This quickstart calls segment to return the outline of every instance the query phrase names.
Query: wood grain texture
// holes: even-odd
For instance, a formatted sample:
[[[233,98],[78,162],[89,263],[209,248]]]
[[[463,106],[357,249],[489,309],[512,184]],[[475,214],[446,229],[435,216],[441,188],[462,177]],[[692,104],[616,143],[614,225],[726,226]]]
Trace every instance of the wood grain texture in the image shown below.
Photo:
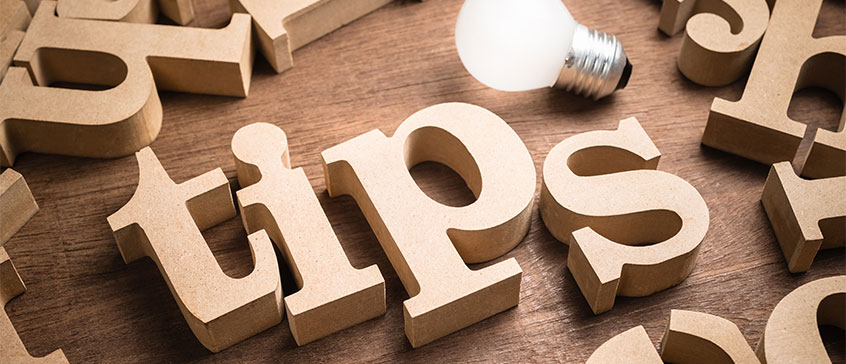
[[[257,60],[250,95],[245,99],[162,92],[164,120],[160,135],[152,146],[170,176],[178,183],[220,166],[234,187],[238,183],[229,144],[237,128],[260,120],[281,126],[289,137],[292,166],[303,167],[346,253],[357,269],[376,263],[386,278],[387,315],[298,348],[285,322],[215,355],[209,352],[194,338],[158,270],[150,259],[124,265],[105,218],[127,202],[137,186],[138,170],[134,157],[100,160],[31,154],[21,154],[14,168],[24,176],[42,210],[5,245],[29,290],[6,305],[8,315],[32,355],[41,356],[61,347],[71,363],[123,362],[154,363],[179,362],[551,362],[582,363],[606,339],[642,323],[654,342],[659,342],[671,308],[715,314],[736,323],[751,345],[757,344],[773,306],[791,290],[814,279],[846,273],[844,249],[821,251],[809,273],[790,275],[759,199],[769,167],[699,145],[711,102],[715,96],[738,100],[746,79],[723,88],[702,88],[685,79],[675,66],[682,37],[668,38],[657,31],[659,1],[566,0],[577,21],[619,36],[635,68],[628,88],[598,103],[550,89],[508,94],[482,86],[463,69],[453,45],[453,27],[462,0],[435,0],[421,3],[397,1],[297,51],[295,68],[277,76],[264,60]],[[618,298],[613,311],[594,317],[567,269],[568,246],[555,240],[541,223],[536,206],[528,237],[497,262],[514,256],[524,271],[519,306],[413,351],[403,332],[402,301],[408,297],[355,202],[349,197],[330,199],[326,193],[319,152],[377,127],[389,134],[410,114],[430,105],[451,101],[468,102],[484,107],[504,118],[526,143],[539,173],[548,150],[564,138],[585,131],[615,128],[620,119],[636,116],[663,155],[658,168],[677,175],[697,188],[710,208],[711,224],[692,274],[678,286],[645,298]],[[241,278],[252,270],[246,235],[239,216],[203,233],[226,274]],[[426,163],[411,170],[425,190],[438,200],[460,205],[472,202],[472,195],[453,171]],[[801,91],[789,114],[816,126],[834,128],[841,114],[842,102],[825,91]],[[196,17],[192,26],[220,26],[230,18],[226,0],[195,0]],[[843,1],[825,2],[817,34],[846,34]],[[844,361],[843,331],[822,329],[834,362]],[[291,277],[284,277],[286,294],[292,293]]]

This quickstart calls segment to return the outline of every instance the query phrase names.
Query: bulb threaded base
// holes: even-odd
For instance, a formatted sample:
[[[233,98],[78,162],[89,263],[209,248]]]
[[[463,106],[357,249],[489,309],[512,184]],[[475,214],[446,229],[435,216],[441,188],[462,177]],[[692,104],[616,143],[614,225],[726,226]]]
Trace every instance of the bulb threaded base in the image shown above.
[[[615,36],[588,28],[582,25],[578,25],[574,33],[571,47],[569,51],[564,65],[553,87],[560,88],[595,100],[609,95],[617,90],[625,87],[631,74],[632,67],[621,45]]]

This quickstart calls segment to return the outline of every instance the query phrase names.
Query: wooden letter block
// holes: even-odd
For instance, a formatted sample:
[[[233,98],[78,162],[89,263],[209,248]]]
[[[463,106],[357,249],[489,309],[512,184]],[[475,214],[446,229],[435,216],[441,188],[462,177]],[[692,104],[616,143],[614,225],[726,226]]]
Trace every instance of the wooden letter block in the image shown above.
[[[293,66],[292,52],[297,49],[392,1],[390,0],[230,0],[230,6],[233,12],[252,14],[260,50],[276,72],[283,72]]]
[[[37,8],[38,7],[41,0],[22,0],[25,4],[30,15],[34,14],[36,12]]]
[[[687,25],[678,60],[678,68],[687,78],[696,83],[707,86],[722,86],[732,83],[744,75],[750,68],[760,41],[767,28],[769,17],[769,9],[766,0],[664,0],[662,6],[659,29],[669,36],[675,35]]]
[[[621,120],[618,130],[588,132],[571,137],[556,145],[549,153],[544,163],[540,207],[540,212],[545,225],[558,240],[569,244],[568,267],[594,313],[598,314],[612,309],[616,295],[635,297],[646,296],[677,284],[691,273],[700,245],[709,227],[709,213],[706,204],[696,189],[677,176],[657,170],[660,153],[635,118]]]
[[[801,286],[783,298],[772,312],[756,351],[754,354],[736,325],[720,317],[691,311],[673,310],[661,344],[662,351],[659,359],[645,330],[640,325],[614,337],[599,347],[588,360],[587,364],[626,363],[660,364],[665,362],[677,364],[753,364],[766,363],[802,364],[809,363],[820,364],[831,363],[819,333],[818,325],[832,325],[846,329],[846,276],[841,275],[817,280]]]
[[[697,364],[701,363],[718,364],[761,364],[738,328],[735,324],[721,317],[703,313],[681,310],[671,310],[670,318],[662,340],[661,351],[661,359],[665,362],[677,364]]]
[[[136,23],[146,23],[151,24],[156,22],[160,10],[166,16],[178,24],[184,25],[193,20],[194,14],[193,6],[190,0],[116,0],[112,1],[106,0],[59,0],[57,8],[59,17],[131,22]]]
[[[613,337],[596,349],[586,362],[586,364],[664,364],[661,358],[658,354],[643,326],[637,326]]]
[[[684,364],[761,364],[735,324],[718,316],[690,311],[672,310],[662,341],[660,358],[642,325],[638,326],[619,334],[600,346],[587,361],[588,364],[626,363],[659,364],[665,363]]]
[[[359,205],[411,298],[404,302],[405,332],[412,346],[418,347],[503,311],[518,304],[522,271],[514,258],[477,270],[470,270],[465,263],[483,262],[501,256],[519,243],[528,231],[536,181],[533,163],[529,152],[517,134],[498,116],[478,106],[458,103],[450,103],[432,106],[417,112],[404,121],[390,139],[376,129],[322,152],[327,188],[330,196],[351,195]],[[461,176],[477,197],[476,202],[464,207],[445,206],[429,198],[417,185],[409,172],[410,167],[425,161],[439,162],[451,168]]]
[[[0,246],[3,246],[39,209],[39,208],[27,184],[22,175],[11,169],[6,169],[0,176]]]
[[[20,0],[0,0],[0,81],[3,78],[21,41],[28,26],[31,20],[31,16],[24,2]]]
[[[52,364],[66,364],[68,362],[61,349],[59,349],[42,358],[35,358],[31,357],[22,342],[5,311],[5,306],[10,300],[24,292],[26,288],[17,271],[11,261],[5,249],[0,246],[0,363],[9,364],[27,363]]]
[[[11,64],[12,58],[24,36],[26,32],[18,30],[10,30],[4,35],[0,35],[0,81],[4,78],[8,69]]]
[[[843,195],[846,191],[846,177],[839,177],[814,180],[806,180],[796,176],[789,161],[773,164],[764,186],[761,200],[788,265],[789,271],[793,273],[808,271],[819,249],[830,249],[846,246],[846,200]]]
[[[171,180],[151,149],[146,147],[136,154],[139,165],[139,181],[137,189],[130,201],[108,219],[124,261],[129,263],[145,256],[151,257],[158,267],[191,329],[202,344],[211,351],[217,352],[281,322],[283,314],[281,284],[277,262],[270,239],[264,231],[259,231],[248,236],[255,269],[246,277],[235,279],[228,276],[221,269],[201,234],[202,230],[236,216],[228,182],[220,168],[177,185]]]
[[[157,20],[158,14],[158,10],[155,0],[117,0],[113,1],[99,0],[58,0],[57,13],[60,17],[67,18],[74,18],[98,20],[121,21],[136,23],[143,23],[152,24]]]
[[[0,0],[0,35],[8,33],[11,30],[16,30],[25,31],[31,20],[31,16],[25,4],[22,0]]]
[[[223,30],[61,18],[55,16],[56,2],[44,1],[35,16],[14,59],[18,66],[27,66],[38,86],[34,86],[25,68],[12,66],[0,86],[0,165],[11,166],[18,154],[27,151],[42,153],[102,158],[124,156],[150,144],[157,136],[161,126],[162,112],[157,89],[219,95],[246,96],[249,86],[252,58],[249,15],[234,14],[231,23]],[[45,87],[57,81],[101,85],[113,88],[95,91]]]
[[[786,296],[778,303],[767,322],[763,335],[756,349],[756,354],[763,364],[832,364],[819,333],[818,325],[833,325],[846,330],[846,276],[840,275],[816,280],[799,287]]]
[[[793,93],[807,87],[822,87],[834,92],[843,100],[846,95],[846,36],[842,35],[814,38],[812,34],[823,0],[778,0],[775,4],[770,22],[742,97],[739,101],[733,102],[717,98],[713,102],[702,141],[706,145],[766,164],[793,160],[807,126],[788,117],[787,113]],[[818,129],[811,150],[801,174],[812,179],[846,175],[846,133],[844,129],[845,113],[841,117],[839,132]]]
[[[846,175],[846,108],[844,108],[838,127],[837,132],[833,132],[823,129],[818,129],[812,145],[801,171],[801,175],[810,178],[826,178]],[[846,73],[846,61],[840,63],[841,72]],[[846,75],[841,80],[841,85],[846,88]],[[846,43],[846,36],[843,36],[843,42]],[[843,91],[842,95],[846,95],[846,91]],[[846,98],[841,98],[841,100],[846,100]],[[846,57],[840,60],[846,60]]]
[[[241,215],[248,233],[265,229],[275,243],[293,271],[293,275],[300,290],[284,299],[291,331],[298,345],[303,345],[346,328],[384,314],[386,310],[384,280],[377,266],[373,265],[361,270],[352,267],[331,227],[302,168],[291,169],[286,135],[280,128],[268,123],[256,123],[241,128],[232,139],[232,148],[241,189],[237,193]]]

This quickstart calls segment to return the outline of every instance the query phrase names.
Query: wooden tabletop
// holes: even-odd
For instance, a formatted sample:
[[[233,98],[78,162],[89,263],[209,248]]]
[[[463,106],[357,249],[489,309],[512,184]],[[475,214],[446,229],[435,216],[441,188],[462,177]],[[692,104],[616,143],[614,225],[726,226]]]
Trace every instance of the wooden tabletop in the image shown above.
[[[454,48],[453,29],[462,0],[397,1],[295,52],[295,68],[277,76],[262,58],[257,59],[249,96],[244,99],[163,92],[164,120],[160,136],[151,146],[172,178],[179,183],[220,166],[235,189],[237,182],[230,142],[235,130],[252,122],[270,122],[282,127],[288,136],[293,167],[303,167],[347,255],[356,268],[377,264],[386,279],[387,314],[299,348],[294,342],[286,321],[215,355],[196,341],[154,263],[148,259],[124,265],[105,218],[127,202],[137,186],[138,168],[134,157],[100,160],[23,153],[13,167],[24,175],[41,209],[5,246],[29,289],[5,308],[28,350],[39,357],[61,347],[71,363],[122,362],[397,362],[583,362],[603,342],[626,329],[643,324],[655,343],[659,342],[671,309],[688,309],[719,315],[736,323],[751,345],[757,344],[773,306],[786,294],[809,280],[846,273],[843,249],[820,252],[808,273],[790,275],[759,199],[769,167],[699,145],[713,97],[739,99],[745,79],[725,88],[703,88],[683,78],[675,64],[682,36],[670,38],[658,32],[659,1],[567,0],[567,5],[578,22],[617,35],[635,67],[628,88],[598,102],[548,89],[509,94],[485,87],[466,73]],[[701,193],[710,209],[711,224],[692,274],[678,286],[644,298],[618,298],[612,311],[594,317],[566,266],[568,247],[551,236],[541,221],[535,204],[530,232],[523,242],[497,261],[514,256],[524,271],[519,306],[414,350],[404,336],[402,303],[408,296],[357,205],[350,197],[327,197],[319,152],[377,127],[389,135],[410,114],[427,106],[454,101],[477,104],[498,114],[519,134],[532,154],[539,177],[546,153],[557,143],[574,134],[600,129],[614,129],[620,119],[636,116],[663,155],[658,168],[686,179]],[[225,273],[241,278],[253,270],[246,235],[239,216],[203,233]],[[425,192],[437,200],[455,204],[471,203],[474,197],[457,174],[442,166],[426,162],[411,171]],[[841,100],[825,90],[799,91],[789,115],[812,125],[833,129],[841,116]],[[198,15],[192,26],[219,27],[229,20],[227,0],[193,0]],[[844,2],[825,2],[816,34],[844,34]],[[823,337],[834,360],[844,361],[844,332],[823,328]],[[292,279],[283,274],[286,295],[293,291]]]

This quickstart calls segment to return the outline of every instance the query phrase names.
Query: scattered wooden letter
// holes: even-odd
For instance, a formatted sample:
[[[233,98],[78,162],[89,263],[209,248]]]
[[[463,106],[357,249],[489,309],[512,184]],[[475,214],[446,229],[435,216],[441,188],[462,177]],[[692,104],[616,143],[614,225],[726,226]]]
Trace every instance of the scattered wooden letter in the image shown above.
[[[819,333],[818,325],[833,325],[846,330],[846,276],[841,275],[816,280],[801,286],[787,295],[777,304],[768,320],[762,337],[756,349],[756,354],[763,364],[832,364]]]
[[[30,15],[36,14],[35,13],[39,4],[41,0],[22,0],[25,4]]]
[[[88,157],[107,158],[127,155],[151,143],[157,136],[161,126],[162,112],[157,89],[219,95],[246,96],[249,86],[252,58],[249,15],[234,14],[231,23],[223,30],[61,18],[55,16],[55,2],[44,1],[33,19],[14,59],[18,66],[26,66],[33,75],[28,75],[25,67],[11,67],[0,85],[0,126],[7,132],[0,134],[0,165],[11,166],[18,154],[27,151]],[[100,91],[45,87],[57,81],[99,85],[113,88]],[[34,78],[38,86],[33,86],[30,76]]]
[[[351,195],[359,205],[411,298],[404,302],[405,332],[412,346],[418,347],[510,308],[518,305],[522,271],[514,258],[477,270],[471,270],[464,264],[487,261],[502,255],[518,244],[528,231],[536,181],[533,162],[527,149],[516,133],[498,116],[478,106],[458,103],[449,103],[428,107],[407,118],[390,139],[377,129],[324,151],[322,155],[327,188],[330,196]],[[451,168],[461,176],[478,199],[473,204],[458,208],[443,205],[431,199],[419,188],[409,172],[410,168],[423,161],[439,162]]]
[[[17,172],[11,169],[6,169],[0,176],[0,363],[28,363],[32,362],[55,363],[68,363],[61,349],[60,349],[42,358],[32,358],[24,346],[5,311],[5,306],[10,300],[24,292],[26,288],[18,273],[3,246],[39,209],[23,177]]]
[[[812,363],[819,364],[832,363],[819,334],[818,325],[833,325],[843,329],[846,323],[846,276],[842,275],[816,280],[801,286],[784,297],[773,310],[754,354],[735,324],[720,317],[691,311],[673,310],[662,340],[662,351],[660,359],[645,330],[640,325],[614,337],[599,347],[588,360],[587,364],[628,363],[658,364],[668,362],[679,364],[713,363],[720,364],[801,364]]]
[[[764,186],[761,201],[772,225],[788,266],[790,272],[794,273],[808,271],[819,249],[830,249],[846,246],[846,197],[846,176],[813,180],[806,180],[796,176],[790,162],[780,162],[772,166]]]
[[[717,98],[713,102],[702,141],[706,145],[766,164],[793,160],[806,129],[806,125],[788,118],[787,113],[793,93],[807,87],[821,87],[836,93],[842,100],[846,99],[846,35],[827,36],[815,39],[812,35],[823,0],[778,0],[774,6],[771,19],[741,99],[735,102]],[[818,129],[811,150],[801,174],[810,178],[821,178],[846,175],[846,112],[841,117],[839,132]]]
[[[0,0],[0,80],[2,80],[23,37],[25,31],[31,20],[30,14],[24,2],[20,0]]]
[[[718,316],[698,312],[679,310],[672,310],[662,341],[660,358],[643,326],[638,326],[619,334],[600,346],[588,359],[587,364],[627,363],[652,364],[672,363],[677,364],[760,364],[754,353],[735,324]]]
[[[664,364],[661,358],[658,354],[643,326],[637,326],[615,336],[604,343],[594,351],[585,364]]]
[[[567,265],[593,312],[597,314],[610,310],[617,295],[636,297],[646,296],[677,284],[689,275],[693,268],[699,248],[709,227],[709,211],[697,189],[677,176],[657,170],[660,153],[635,118],[621,120],[618,130],[588,132],[565,139],[550,151],[543,165],[543,180],[540,201],[540,212],[544,223],[555,238],[570,245]]]
[[[844,108],[838,127],[837,132],[833,132],[823,129],[818,129],[812,145],[801,171],[801,175],[810,178],[828,178],[846,175],[846,108]],[[846,76],[841,78],[841,84],[846,86]],[[846,62],[842,62],[840,68],[846,68]],[[843,36],[843,42],[846,43],[846,36]],[[846,97],[846,89],[842,94]],[[846,73],[845,69],[840,71]],[[840,100],[846,100],[844,97]]]
[[[10,364],[23,363],[64,364],[68,362],[61,349],[55,351],[42,358],[33,358],[29,354],[6,313],[5,306],[10,300],[24,292],[26,288],[23,282],[4,248],[0,246],[0,363],[6,363]]]
[[[300,290],[284,299],[291,331],[298,345],[303,345],[346,328],[384,314],[386,310],[384,280],[376,264],[360,270],[352,267],[331,227],[302,168],[291,169],[289,152],[286,135],[280,128],[268,123],[254,123],[238,130],[232,140],[232,149],[241,190],[237,191],[238,201],[244,225],[248,233],[265,229],[277,246],[293,271],[293,275]]]
[[[246,277],[235,279],[228,276],[221,269],[201,234],[202,230],[234,217],[236,213],[227,179],[219,168],[180,184],[174,184],[151,149],[147,147],[136,153],[139,166],[139,183],[134,195],[123,207],[107,218],[126,264],[148,255],[156,263],[191,329],[202,344],[211,351],[217,352],[279,323],[283,316],[281,283],[277,262],[270,239],[264,231],[259,231],[248,236],[255,269]]]
[[[687,78],[696,83],[707,86],[722,86],[732,83],[744,75],[750,68],[760,41],[767,27],[769,19],[769,9],[766,0],[664,0],[662,6],[659,25],[659,30],[672,37],[687,26],[678,60],[678,68]]]
[[[0,176],[0,246],[4,245],[39,209],[37,204],[23,176],[11,169],[6,169]]]
[[[233,12],[247,13],[252,15],[260,50],[276,72],[283,72],[293,66],[292,52],[301,47],[392,1],[390,0],[230,0],[230,6]]]
[[[717,316],[698,312],[681,310],[671,310],[669,321],[662,340],[661,349],[661,359],[665,362],[677,364],[697,364],[701,363],[718,364],[761,364],[737,326],[732,322]]]
[[[65,18],[72,18],[115,21],[123,21],[133,23],[143,23],[152,24],[157,20],[158,14],[158,8],[155,0],[117,0],[113,1],[101,0],[58,0],[57,9],[58,16]]]
[[[4,78],[7,71],[11,63],[12,58],[25,34],[24,31],[16,30],[10,30],[4,35],[0,35],[0,81]]]
[[[158,17],[159,11],[178,24],[184,25],[193,20],[194,14],[193,6],[191,0],[63,0],[59,0],[57,10],[59,17],[131,22],[136,23],[155,23]]]

